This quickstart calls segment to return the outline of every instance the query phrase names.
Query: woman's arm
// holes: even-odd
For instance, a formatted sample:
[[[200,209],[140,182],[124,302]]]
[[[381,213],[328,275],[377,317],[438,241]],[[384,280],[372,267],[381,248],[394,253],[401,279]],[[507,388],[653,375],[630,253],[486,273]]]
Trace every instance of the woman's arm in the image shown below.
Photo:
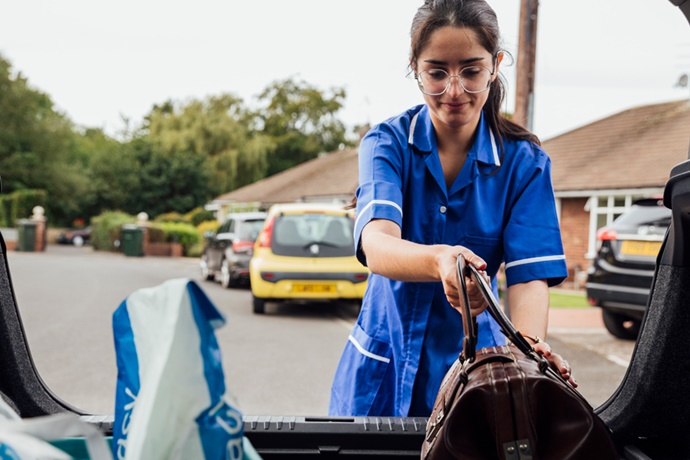
[[[547,342],[544,341],[547,333],[549,298],[548,284],[543,280],[535,280],[530,282],[515,284],[508,288],[508,302],[510,310],[511,321],[517,330],[525,336],[539,354],[545,357],[564,379],[570,382],[573,387],[577,387],[577,383],[572,376],[570,364],[558,354],[553,352]]]
[[[445,245],[424,245],[402,239],[400,227],[390,220],[379,219],[370,221],[363,229],[361,240],[363,250],[366,257],[367,265],[372,272],[398,281],[419,282],[442,282],[446,296],[450,304],[456,309],[461,308],[456,263],[458,254],[462,253],[466,260],[480,270],[487,268],[485,261],[465,247]],[[466,279],[472,314],[477,315],[486,308],[486,304],[479,290],[467,277]]]

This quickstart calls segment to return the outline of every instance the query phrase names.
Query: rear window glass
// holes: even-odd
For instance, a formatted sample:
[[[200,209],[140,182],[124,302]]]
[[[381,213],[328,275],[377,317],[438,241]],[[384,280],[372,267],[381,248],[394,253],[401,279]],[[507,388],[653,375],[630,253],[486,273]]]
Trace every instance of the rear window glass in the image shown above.
[[[671,210],[662,206],[633,206],[630,210],[623,214],[613,223],[616,228],[634,229],[636,227],[641,225],[666,227],[670,225],[671,219]]]
[[[257,219],[255,220],[246,220],[239,223],[238,236],[241,240],[250,241],[255,241],[259,234],[263,225],[264,221],[263,219]]]
[[[353,219],[346,215],[316,214],[288,214],[277,217],[274,226],[271,247],[273,252],[278,255],[306,257],[323,257],[350,256],[354,255],[353,232]]]

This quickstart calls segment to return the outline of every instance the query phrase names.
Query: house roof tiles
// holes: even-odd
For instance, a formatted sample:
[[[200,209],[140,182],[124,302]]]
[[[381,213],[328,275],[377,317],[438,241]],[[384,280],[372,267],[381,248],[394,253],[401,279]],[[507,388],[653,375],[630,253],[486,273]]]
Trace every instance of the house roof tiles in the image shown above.
[[[690,142],[690,101],[684,100],[635,107],[594,122],[543,142],[543,147],[552,159],[552,174],[555,191],[611,189],[650,187],[664,187],[672,167],[688,158],[688,146]]]

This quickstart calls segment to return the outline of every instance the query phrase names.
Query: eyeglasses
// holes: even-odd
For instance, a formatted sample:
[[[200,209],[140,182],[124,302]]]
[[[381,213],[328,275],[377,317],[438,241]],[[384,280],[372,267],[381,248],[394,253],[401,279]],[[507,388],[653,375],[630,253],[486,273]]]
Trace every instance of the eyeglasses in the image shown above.
[[[444,69],[428,69],[419,73],[416,78],[420,90],[425,94],[435,96],[443,94],[450,87],[451,78],[456,78],[466,93],[480,93],[489,89],[494,72],[488,68],[483,66],[470,66],[462,69],[458,75],[449,75]]]

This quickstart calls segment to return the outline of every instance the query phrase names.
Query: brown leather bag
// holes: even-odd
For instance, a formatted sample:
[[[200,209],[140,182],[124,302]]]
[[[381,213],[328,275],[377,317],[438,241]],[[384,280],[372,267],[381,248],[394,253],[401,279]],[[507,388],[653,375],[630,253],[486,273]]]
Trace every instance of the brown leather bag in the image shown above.
[[[546,359],[538,355],[505,315],[494,298],[490,286],[474,267],[466,263],[460,254],[457,261],[459,281],[463,291],[463,325],[465,332],[462,352],[445,377],[437,396],[431,416],[428,421],[421,459],[426,460],[460,459],[475,460],[526,460],[593,460],[619,459],[610,431],[583,396],[552,369]],[[513,345],[476,349],[476,319],[471,317],[464,276],[473,277],[489,305],[489,311]]]

